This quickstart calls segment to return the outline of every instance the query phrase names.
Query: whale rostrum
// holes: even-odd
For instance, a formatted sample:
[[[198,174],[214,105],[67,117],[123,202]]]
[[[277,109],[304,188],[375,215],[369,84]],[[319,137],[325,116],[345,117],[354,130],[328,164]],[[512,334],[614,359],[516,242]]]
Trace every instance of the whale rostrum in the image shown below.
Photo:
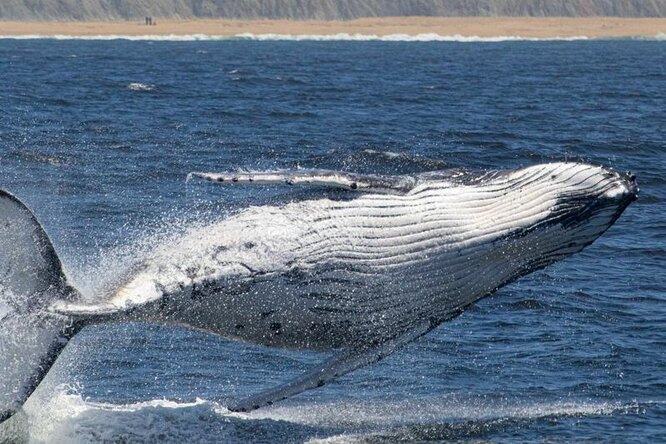
[[[169,245],[159,245],[122,283],[94,303],[87,302],[69,285],[48,237],[32,214],[19,200],[4,191],[0,195],[0,294],[12,295],[0,300],[0,419],[10,417],[35,389],[68,340],[82,328],[93,323],[129,320],[184,325],[233,339],[273,347],[333,351],[334,356],[292,381],[235,403],[229,409],[247,412],[321,385],[338,376],[377,361],[448,320],[511,281],[584,249],[614,223],[638,193],[635,177],[583,163],[558,162],[510,170],[472,171],[458,169],[402,176],[370,175],[324,170],[296,170],[232,173],[191,173],[190,177],[237,185],[282,184],[311,187],[310,197],[281,205],[251,207],[218,222],[193,229]],[[16,357],[27,346],[28,353]]]

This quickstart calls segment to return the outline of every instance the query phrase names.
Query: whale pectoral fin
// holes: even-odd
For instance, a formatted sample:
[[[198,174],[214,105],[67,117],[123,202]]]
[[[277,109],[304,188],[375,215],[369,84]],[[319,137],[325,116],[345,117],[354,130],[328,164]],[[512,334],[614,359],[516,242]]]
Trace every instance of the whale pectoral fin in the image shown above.
[[[429,321],[420,324],[407,332],[376,344],[362,346],[358,348],[348,349],[339,354],[334,356],[302,375],[282,385],[259,393],[250,397],[243,399],[228,407],[230,411],[247,412],[269,405],[314,388],[320,387],[337,377],[344,375],[364,366],[377,362],[393,353],[408,343],[430,331],[435,325]]]
[[[404,175],[390,176],[392,175],[360,174],[329,170],[277,170],[275,171],[241,172],[237,173],[216,173],[194,172],[188,174],[188,180],[192,178],[199,178],[218,183],[265,184],[309,185],[326,186],[362,192],[376,192],[394,194],[405,194],[415,187],[418,180],[412,176]]]

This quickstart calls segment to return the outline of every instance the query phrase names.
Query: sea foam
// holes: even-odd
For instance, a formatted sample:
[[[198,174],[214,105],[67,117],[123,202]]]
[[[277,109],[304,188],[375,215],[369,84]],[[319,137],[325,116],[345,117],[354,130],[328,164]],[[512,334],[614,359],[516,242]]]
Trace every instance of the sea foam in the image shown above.
[[[143,35],[67,35],[63,34],[51,35],[0,35],[0,39],[26,40],[37,39],[68,40],[101,40],[105,41],[114,40],[145,41],[209,41],[232,40],[279,41],[373,41],[396,42],[498,42],[525,41],[566,41],[618,39],[666,41],[666,34],[660,32],[653,36],[629,37],[591,37],[583,35],[565,37],[561,36],[547,37],[495,36],[464,36],[459,34],[443,35],[434,33],[406,34],[401,33],[383,35],[354,33],[320,34],[289,34],[267,33],[263,34],[243,33],[232,35],[187,34]]]
[[[217,402],[199,399],[187,402],[159,399],[123,404],[104,403],[87,401],[69,387],[61,385],[47,392],[38,394],[39,402],[29,402],[19,419],[23,424],[14,426],[16,430],[22,430],[21,440],[35,443],[78,442],[190,442],[233,441],[246,434],[248,421],[252,422],[252,428],[265,436],[296,436],[303,441],[317,437],[335,441],[336,437],[358,438],[399,433],[400,427],[408,426],[423,427],[449,424],[448,433],[497,422],[531,422],[544,418],[639,414],[664,401],[626,402],[596,402],[582,401],[522,402],[518,400],[490,401],[483,397],[431,398],[398,402],[372,402],[368,401],[309,403],[302,405],[286,403],[248,413],[233,413]],[[340,436],[341,429],[351,431]],[[8,436],[0,434],[0,440]]]
[[[406,34],[400,33],[381,35],[373,34],[351,33],[323,34],[292,34],[270,33],[257,34],[251,33],[242,33],[231,35],[215,35],[198,33],[192,34],[116,35],[69,35],[65,34],[47,35],[34,34],[22,35],[0,35],[0,39],[26,40],[37,39],[68,40],[118,40],[141,41],[208,41],[231,40],[282,41],[375,41],[398,42],[496,42],[519,41],[567,41],[590,40],[627,40],[653,40],[662,41],[666,40],[666,33],[660,32],[653,36],[599,37],[593,37],[582,35],[574,36],[526,37],[506,35],[500,36],[465,36],[458,34],[445,35],[434,33]]]

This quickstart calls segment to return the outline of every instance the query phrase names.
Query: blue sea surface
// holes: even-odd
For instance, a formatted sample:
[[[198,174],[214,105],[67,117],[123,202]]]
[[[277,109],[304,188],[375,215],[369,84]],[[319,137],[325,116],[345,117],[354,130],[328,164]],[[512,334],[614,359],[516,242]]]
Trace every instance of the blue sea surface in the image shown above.
[[[219,219],[246,206],[300,198],[301,191],[287,187],[236,187],[184,181],[189,171],[310,167],[396,174],[454,167],[507,168],[554,160],[581,160],[637,174],[641,195],[608,232],[584,252],[513,283],[460,316],[379,363],[354,372],[327,385],[249,414],[230,413],[225,407],[232,400],[284,382],[324,358],[317,353],[279,350],[241,344],[182,328],[123,323],[88,327],[74,339],[25,408],[25,433],[30,442],[385,442],[408,441],[496,442],[666,442],[666,43],[657,41],[498,42],[494,43],[416,42],[209,41],[205,42],[58,41],[46,40],[0,40],[0,187],[14,193],[31,207],[51,237],[74,284],[89,293],[122,276],[124,269],[148,250],[192,225]]]

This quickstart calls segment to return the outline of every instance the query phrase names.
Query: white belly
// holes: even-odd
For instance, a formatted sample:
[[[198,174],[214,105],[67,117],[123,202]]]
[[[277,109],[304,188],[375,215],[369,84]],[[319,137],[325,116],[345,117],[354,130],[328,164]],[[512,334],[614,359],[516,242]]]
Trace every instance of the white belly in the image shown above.
[[[509,281],[582,249],[611,223],[613,209],[581,231],[566,230],[558,221],[567,208],[560,201],[561,186],[551,181],[538,182],[543,174],[525,169],[519,177],[500,177],[481,185],[427,184],[406,195],[364,195],[351,200],[334,201],[327,199],[303,201],[280,207],[256,207],[219,223],[196,231],[157,255],[148,269],[118,293],[123,302],[143,297],[133,317],[185,324],[237,339],[274,346],[322,349],[339,347],[357,341],[365,342],[401,333],[425,318],[437,325]],[[548,170],[547,179],[556,172],[570,182],[584,181],[586,172],[563,164],[561,170]],[[155,289],[153,299],[146,298],[146,285]]]

